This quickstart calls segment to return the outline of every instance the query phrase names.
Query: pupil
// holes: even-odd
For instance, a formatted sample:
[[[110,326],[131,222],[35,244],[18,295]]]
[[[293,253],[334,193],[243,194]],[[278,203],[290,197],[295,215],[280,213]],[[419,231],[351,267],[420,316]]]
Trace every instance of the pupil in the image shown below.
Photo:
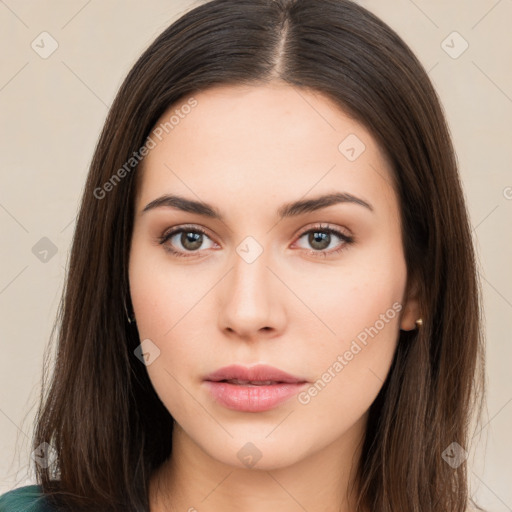
[[[194,250],[200,247],[202,242],[201,237],[202,239],[202,233],[184,232],[181,237],[181,242],[184,247],[190,250]]]
[[[309,241],[313,248],[321,250],[326,248],[329,246],[330,238],[330,234],[326,233],[316,232],[312,232],[309,237]]]

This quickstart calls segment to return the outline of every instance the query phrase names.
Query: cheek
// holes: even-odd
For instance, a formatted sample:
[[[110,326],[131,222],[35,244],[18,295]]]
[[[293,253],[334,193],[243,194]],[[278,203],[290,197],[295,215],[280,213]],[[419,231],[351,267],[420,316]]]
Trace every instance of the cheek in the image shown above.
[[[135,240],[132,245],[129,269],[130,291],[138,329],[141,339],[147,338],[164,340],[173,336],[173,332],[178,328],[183,321],[187,321],[190,314],[194,314],[194,308],[210,286],[211,276],[196,267],[186,266],[179,268],[170,264],[163,248],[156,248]]]
[[[402,253],[391,255],[376,247],[374,250],[354,256],[354,262],[348,261],[340,268],[323,268],[319,267],[312,272],[305,273],[295,282],[294,291],[301,296],[312,314],[303,315],[303,320],[296,321],[312,325],[307,339],[322,339],[322,349],[317,354],[332,354],[349,348],[352,340],[357,339],[364,343],[370,332],[374,336],[382,334],[379,339],[394,337],[398,332],[399,320],[406,280],[406,268]],[[318,334],[312,337],[314,328]]]
[[[308,340],[315,340],[315,350],[310,346],[304,355],[316,373],[315,385],[305,392],[299,402],[308,407],[314,407],[316,413],[329,423],[329,418],[336,418],[330,423],[333,428],[348,415],[353,419],[364,413],[376,397],[385,380],[392,362],[399,334],[399,319],[403,307],[402,301],[406,278],[406,265],[400,253],[392,255],[380,249],[358,258],[358,263],[347,267],[347,271],[331,272],[314,276],[316,292],[308,294],[308,305],[322,321],[322,323],[311,314],[302,332]],[[301,281],[300,285],[305,287],[306,283]],[[322,335],[318,334],[320,328]]]
[[[157,260],[151,252],[134,244],[132,248],[129,271],[130,291],[140,341],[151,339],[153,354],[158,353],[146,367],[153,388],[167,409],[178,422],[186,421],[186,417],[193,417],[201,414],[196,401],[190,399],[190,395],[185,390],[188,386],[185,377],[197,373],[195,366],[201,360],[200,347],[194,346],[194,340],[200,340],[197,330],[202,323],[193,318],[197,311],[194,306],[198,299],[198,289],[190,284],[191,276],[181,272],[169,272],[161,260]]]
[[[391,303],[387,294],[368,296],[365,292],[360,295],[353,293],[345,304],[347,310],[337,319],[333,317],[327,320],[336,332],[337,336],[322,336],[323,340],[314,351],[310,349],[307,355],[310,367],[314,369],[315,381],[297,397],[299,411],[308,417],[315,417],[315,422],[303,422],[304,436],[315,436],[317,427],[320,423],[325,438],[334,438],[342,432],[346,432],[365,415],[381,389],[388,374],[395,352],[398,335],[398,322],[400,307],[399,302]]]
[[[157,346],[159,354],[146,369],[156,391],[169,409],[175,411],[177,402],[185,410],[192,405],[189,397],[186,393],[182,396],[180,385],[193,376],[197,377],[199,364],[210,357],[211,344],[207,342],[213,331],[205,332],[205,325],[212,325],[213,309],[205,307],[208,300],[208,291],[218,279],[209,272],[186,266],[179,268],[170,265],[163,253],[136,241],[132,245],[129,268],[130,290],[140,341],[148,339]],[[210,315],[207,323],[205,315]]]

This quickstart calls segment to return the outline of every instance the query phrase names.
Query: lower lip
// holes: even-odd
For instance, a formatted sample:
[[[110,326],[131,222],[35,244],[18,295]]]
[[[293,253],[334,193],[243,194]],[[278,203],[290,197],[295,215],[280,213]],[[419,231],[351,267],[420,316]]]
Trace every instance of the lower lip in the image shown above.
[[[307,383],[282,383],[271,385],[252,386],[240,385],[224,382],[204,381],[209,391],[216,401],[229,409],[246,412],[260,412],[272,409],[298,393]]]

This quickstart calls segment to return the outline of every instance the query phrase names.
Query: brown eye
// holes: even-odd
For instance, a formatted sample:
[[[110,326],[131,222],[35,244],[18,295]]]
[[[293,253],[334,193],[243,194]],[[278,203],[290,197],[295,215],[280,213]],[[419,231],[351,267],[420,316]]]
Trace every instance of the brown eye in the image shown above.
[[[182,231],[179,241],[186,250],[194,251],[200,248],[202,244],[203,240],[202,239],[204,235],[200,233],[188,231]]]
[[[186,254],[189,253],[199,253],[201,249],[207,249],[212,247],[204,247],[205,239],[212,241],[208,236],[205,231],[197,227],[190,228],[184,227],[180,227],[164,234],[162,237],[159,237],[159,243],[169,252],[174,255],[187,257],[195,254]]]
[[[330,244],[331,240],[331,234],[317,231],[310,231],[308,234],[308,242],[314,250],[324,250],[328,248]]]
[[[325,256],[339,253],[343,250],[350,244],[354,242],[353,237],[347,235],[336,229],[326,226],[320,226],[304,232],[299,238],[299,240],[307,236],[307,245],[310,247],[302,247],[307,250],[312,254],[315,255],[315,253],[322,254],[325,258]],[[340,240],[341,242],[336,242],[336,239]],[[330,247],[332,250],[327,251]]]

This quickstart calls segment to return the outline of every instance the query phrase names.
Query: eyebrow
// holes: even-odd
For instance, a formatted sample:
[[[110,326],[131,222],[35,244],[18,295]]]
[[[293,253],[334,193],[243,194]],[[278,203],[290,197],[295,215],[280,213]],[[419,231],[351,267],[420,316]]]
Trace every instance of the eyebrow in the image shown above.
[[[375,210],[371,204],[349,193],[343,192],[339,192],[319,196],[311,199],[304,200],[300,200],[282,205],[277,211],[277,215],[282,219],[296,216],[322,209],[336,204],[345,203],[360,205],[372,212]],[[152,201],[142,210],[141,215],[151,210],[161,207],[171,207],[183,211],[196,214],[223,221],[223,217],[219,210],[205,202],[192,200],[181,196],[166,194]]]

